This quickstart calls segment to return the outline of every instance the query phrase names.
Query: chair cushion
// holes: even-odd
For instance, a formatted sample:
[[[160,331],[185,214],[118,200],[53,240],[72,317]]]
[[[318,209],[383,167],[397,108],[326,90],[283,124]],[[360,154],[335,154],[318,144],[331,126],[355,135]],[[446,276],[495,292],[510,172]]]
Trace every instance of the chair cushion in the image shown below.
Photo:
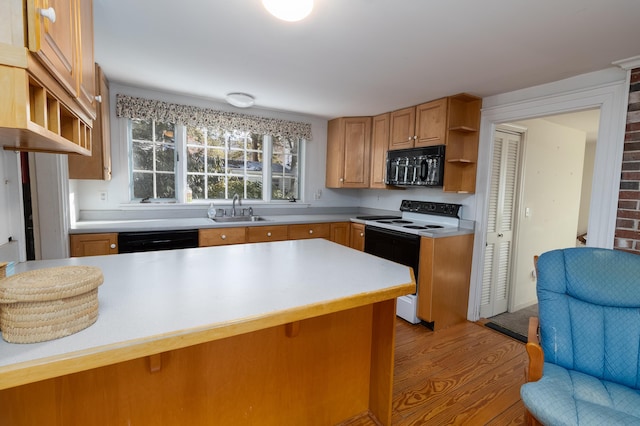
[[[625,386],[603,380],[572,370],[568,370],[555,364],[544,363],[544,376],[539,381],[527,383],[521,387],[521,397],[528,410],[541,422],[546,425],[605,425],[609,426],[622,425],[640,425],[640,392]]]
[[[568,369],[582,372],[603,380],[613,382],[636,389],[640,389],[640,272],[640,256],[620,251],[597,248],[573,248],[548,252],[541,255],[538,262],[537,292],[539,304],[540,334],[545,361],[554,363]]]

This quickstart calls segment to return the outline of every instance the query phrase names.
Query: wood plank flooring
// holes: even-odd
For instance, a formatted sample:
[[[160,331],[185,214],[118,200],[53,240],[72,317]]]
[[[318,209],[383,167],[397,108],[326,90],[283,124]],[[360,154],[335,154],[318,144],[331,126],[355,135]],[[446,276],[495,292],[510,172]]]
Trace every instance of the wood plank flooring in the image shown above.
[[[392,425],[397,426],[440,425],[487,425],[496,426],[525,424],[524,407],[520,399],[519,390],[525,379],[525,369],[528,362],[524,344],[479,324],[469,322],[434,332],[420,325],[412,325],[402,320],[396,319],[396,344]],[[364,416],[346,423],[350,426],[368,426],[377,424],[370,417]]]

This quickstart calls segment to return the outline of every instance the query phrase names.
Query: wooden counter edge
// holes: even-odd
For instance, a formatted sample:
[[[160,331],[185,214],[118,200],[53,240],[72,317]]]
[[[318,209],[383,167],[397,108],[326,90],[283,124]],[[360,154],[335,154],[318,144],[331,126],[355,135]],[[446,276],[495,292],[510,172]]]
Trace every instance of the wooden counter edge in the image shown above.
[[[410,269],[411,282],[390,287],[374,292],[362,293],[331,301],[317,303],[252,317],[243,318],[233,322],[218,323],[198,328],[184,330],[108,345],[56,356],[0,367],[0,390],[100,367],[203,343],[307,319],[388,300],[416,292],[415,276]]]

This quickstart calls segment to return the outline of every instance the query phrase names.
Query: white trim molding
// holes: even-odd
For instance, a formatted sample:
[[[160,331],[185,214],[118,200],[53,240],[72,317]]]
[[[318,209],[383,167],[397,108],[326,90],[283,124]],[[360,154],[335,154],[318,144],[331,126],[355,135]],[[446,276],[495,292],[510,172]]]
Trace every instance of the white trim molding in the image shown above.
[[[576,77],[563,82],[559,82],[488,98],[484,105],[490,105],[482,110],[478,164],[482,166],[478,169],[476,192],[476,224],[469,301],[468,319],[474,321],[479,319],[479,309],[482,286],[483,263],[486,240],[487,204],[489,193],[491,156],[493,151],[493,134],[499,124],[595,108],[600,108],[600,122],[596,150],[588,231],[589,239],[588,246],[613,248],[624,139],[628,91],[627,79],[621,70],[609,69],[602,72],[600,84],[594,83],[600,76],[596,73]],[[569,88],[565,91],[557,90],[562,87]]]

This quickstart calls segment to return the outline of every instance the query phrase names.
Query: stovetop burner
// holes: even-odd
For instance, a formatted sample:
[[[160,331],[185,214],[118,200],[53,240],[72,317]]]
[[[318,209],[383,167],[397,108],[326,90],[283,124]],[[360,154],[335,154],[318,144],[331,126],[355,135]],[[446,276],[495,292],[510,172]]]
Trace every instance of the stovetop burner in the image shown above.
[[[423,231],[433,230],[435,232],[444,232],[448,229],[456,229],[459,225],[459,213],[461,205],[456,204],[409,200],[403,200],[400,207],[402,213],[402,217],[384,216],[370,216],[366,219],[373,220],[383,228],[413,234],[419,234]]]

